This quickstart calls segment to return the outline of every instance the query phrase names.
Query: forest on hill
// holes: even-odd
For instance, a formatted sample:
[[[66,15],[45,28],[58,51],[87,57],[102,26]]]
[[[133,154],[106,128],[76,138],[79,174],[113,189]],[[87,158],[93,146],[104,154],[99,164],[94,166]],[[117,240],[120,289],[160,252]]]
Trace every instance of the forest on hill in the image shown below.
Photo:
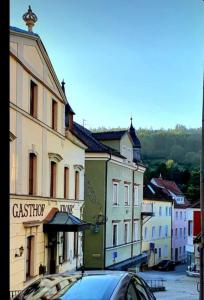
[[[182,125],[178,124],[172,129],[160,129],[156,130],[152,129],[146,129],[140,128],[136,130],[139,140],[140,138],[141,145],[142,161],[147,167],[144,178],[144,183],[146,183],[153,177],[158,177],[161,175],[163,179],[171,180],[176,182],[189,201],[193,203],[199,199],[200,169],[201,143],[201,128],[191,128],[189,129]],[[110,128],[100,127],[96,129],[90,129],[94,131],[125,130],[127,128]]]

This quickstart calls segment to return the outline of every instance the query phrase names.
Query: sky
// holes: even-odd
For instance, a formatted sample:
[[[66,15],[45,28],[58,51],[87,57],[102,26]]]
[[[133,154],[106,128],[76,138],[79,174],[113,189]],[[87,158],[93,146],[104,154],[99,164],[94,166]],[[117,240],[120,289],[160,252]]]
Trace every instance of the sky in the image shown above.
[[[204,1],[200,0],[60,0],[56,1],[40,0],[10,0],[10,25],[28,30],[21,16],[27,11],[29,4],[38,19],[32,31],[39,34],[50,58],[60,83],[64,78],[67,98],[75,113],[75,121],[89,128],[107,127],[105,128],[129,127],[132,115],[134,128],[144,128],[161,129],[174,128],[176,124],[181,124],[189,128],[196,128],[201,126],[202,110],[202,91],[204,63]]]

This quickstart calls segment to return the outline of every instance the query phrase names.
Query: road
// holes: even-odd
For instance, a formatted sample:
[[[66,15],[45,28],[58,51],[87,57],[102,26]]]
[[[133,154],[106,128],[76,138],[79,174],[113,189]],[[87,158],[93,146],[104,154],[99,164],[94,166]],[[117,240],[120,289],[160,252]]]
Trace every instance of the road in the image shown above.
[[[177,266],[175,271],[164,272],[158,271],[150,271],[140,272],[139,275],[145,279],[147,280],[154,279],[163,279],[165,280],[164,285],[166,287],[166,291],[158,292],[154,293],[156,297],[157,300],[168,300],[166,299],[173,300],[199,300],[199,294],[197,290],[197,284],[199,280],[199,278],[187,277],[185,271],[187,267],[184,265],[180,265],[178,266]]]

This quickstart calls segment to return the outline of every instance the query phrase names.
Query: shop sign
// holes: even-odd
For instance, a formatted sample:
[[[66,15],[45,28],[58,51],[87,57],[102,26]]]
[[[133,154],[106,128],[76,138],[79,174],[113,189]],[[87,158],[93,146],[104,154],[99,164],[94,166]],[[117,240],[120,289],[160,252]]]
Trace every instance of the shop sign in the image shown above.
[[[45,207],[45,204],[13,204],[12,210],[13,216],[14,218],[27,217],[43,216]]]
[[[60,205],[60,210],[61,212],[65,212],[72,213],[73,211],[74,205]]]

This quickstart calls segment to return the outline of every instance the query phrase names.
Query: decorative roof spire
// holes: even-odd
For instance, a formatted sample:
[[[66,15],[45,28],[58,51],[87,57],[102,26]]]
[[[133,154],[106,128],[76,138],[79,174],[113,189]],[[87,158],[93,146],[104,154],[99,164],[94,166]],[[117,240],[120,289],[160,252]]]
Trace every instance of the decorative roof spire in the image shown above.
[[[62,89],[65,95],[65,85],[64,78],[61,83]]]
[[[132,115],[130,119],[131,123],[130,128],[134,127],[133,126],[132,123],[133,118],[132,117]]]
[[[28,10],[22,17],[28,27],[28,31],[31,32],[32,32],[32,29],[35,24],[35,23],[38,19],[36,15],[36,14],[33,13],[30,4]]]

